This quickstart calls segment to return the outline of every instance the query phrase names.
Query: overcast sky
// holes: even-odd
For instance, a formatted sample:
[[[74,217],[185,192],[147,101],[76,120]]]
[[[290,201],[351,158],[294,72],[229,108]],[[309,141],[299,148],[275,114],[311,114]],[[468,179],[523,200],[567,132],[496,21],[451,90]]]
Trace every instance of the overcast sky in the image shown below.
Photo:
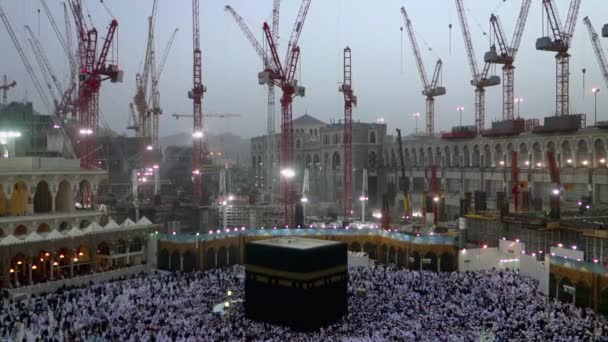
[[[454,0],[313,0],[301,38],[301,84],[306,87],[306,97],[294,100],[294,117],[307,113],[325,121],[343,117],[343,98],[337,87],[342,77],[342,49],[349,44],[353,55],[353,84],[360,104],[354,113],[355,120],[372,121],[384,116],[392,133],[397,126],[411,133],[414,129],[413,112],[424,113],[425,105],[421,83],[405,29],[402,36],[399,28],[404,25],[399,8],[405,4],[417,34],[427,72],[432,73],[437,57],[443,58],[443,82],[448,95],[436,98],[436,130],[447,130],[458,123],[457,106],[465,106],[464,124],[473,124],[474,89],[469,83],[471,77]],[[266,88],[257,84],[257,74],[261,69],[261,61],[231,17],[223,9],[229,3],[245,18],[251,29],[262,42],[262,22],[271,20],[272,0],[201,0],[200,17],[204,83],[208,89],[204,99],[204,112],[239,113],[243,117],[226,120],[210,119],[204,123],[210,132],[232,131],[245,137],[263,134],[266,130]],[[180,28],[160,83],[161,101],[165,114],[161,119],[161,136],[191,131],[191,119],[173,120],[171,113],[192,113],[192,102],[185,97],[192,84],[192,21],[190,0],[160,0],[156,34],[157,55],[161,53],[174,28]],[[141,67],[147,36],[147,19],[151,11],[152,0],[104,0],[119,22],[119,64],[126,74],[123,84],[104,83],[101,90],[101,111],[105,125],[124,133],[127,122],[128,106],[135,92],[135,75]],[[555,112],[555,61],[553,53],[535,51],[535,40],[542,35],[541,0],[534,0],[516,63],[515,96],[525,98],[520,111],[527,118],[541,118]],[[588,14],[599,32],[607,20],[608,6],[605,0],[583,0],[571,51],[571,103],[574,112],[585,112],[593,116],[593,97],[589,92],[593,86],[605,87],[587,32],[582,20]],[[29,25],[41,35],[41,40],[60,78],[67,76],[67,60],[43,11],[38,19],[39,0],[0,0],[13,25],[32,64],[36,64],[28,44],[24,43],[24,25]],[[493,11],[500,15],[509,41],[512,36],[521,1],[509,0],[464,0],[476,54],[481,68],[483,53],[489,49],[489,16]],[[14,100],[31,99],[38,110],[44,111],[37,95],[4,27],[0,25],[0,73],[18,81],[18,87],[8,95]],[[284,57],[284,52],[301,0],[283,0],[281,8],[280,55]],[[486,99],[486,124],[502,115],[501,86],[488,89]],[[86,0],[86,6],[102,37],[111,18],[98,0]],[[46,0],[61,28],[64,22],[62,8],[59,0]],[[602,113],[608,102],[608,89],[599,93],[600,119],[608,119]],[[559,12],[565,24],[569,1],[557,0]],[[583,94],[582,67],[587,69],[587,95]],[[424,120],[421,116],[418,127],[423,128]],[[450,52],[450,22],[452,47]]]

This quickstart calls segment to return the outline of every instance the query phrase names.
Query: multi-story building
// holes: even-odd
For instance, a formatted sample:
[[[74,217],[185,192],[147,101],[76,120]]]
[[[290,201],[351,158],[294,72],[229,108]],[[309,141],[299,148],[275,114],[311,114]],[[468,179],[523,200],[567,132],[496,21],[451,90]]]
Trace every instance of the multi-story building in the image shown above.
[[[341,214],[343,205],[344,169],[344,149],[343,145],[344,125],[340,121],[327,124],[309,115],[304,115],[293,121],[296,168],[296,180],[298,192],[301,192],[304,170],[308,168],[310,193],[308,194],[309,202],[307,213],[312,215]],[[379,205],[381,193],[385,191],[384,180],[384,170],[382,166],[382,153],[385,149],[387,143],[392,141],[387,135],[385,123],[368,123],[354,122],[353,127],[352,152],[353,180],[353,196],[357,202],[362,190],[362,181],[363,169],[367,169],[368,177],[368,195],[370,205],[375,206]],[[266,136],[259,136],[251,139],[252,167],[257,186],[262,190],[265,186],[266,169],[264,162]],[[280,156],[280,135],[274,135],[274,145],[275,149],[274,153],[276,164],[272,166],[273,182],[273,192],[278,195],[280,191],[278,160]]]
[[[66,282],[70,279],[108,270],[143,264],[148,260],[148,233],[155,230],[154,225],[144,217],[136,223],[128,219],[119,225],[95,205],[99,184],[107,178],[107,172],[99,169],[87,170],[81,169],[79,160],[42,157],[17,157],[0,159],[0,287],[11,288],[44,283]]]

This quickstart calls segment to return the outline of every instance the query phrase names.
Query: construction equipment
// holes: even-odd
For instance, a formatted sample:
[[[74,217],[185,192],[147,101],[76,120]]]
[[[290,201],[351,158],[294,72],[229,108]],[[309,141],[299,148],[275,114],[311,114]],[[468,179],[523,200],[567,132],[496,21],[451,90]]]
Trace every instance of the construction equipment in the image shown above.
[[[523,0],[513,36],[510,46],[506,39],[502,25],[498,16],[492,14],[490,20],[498,46],[498,52],[496,45],[492,45],[490,51],[483,56],[486,63],[499,64],[503,65],[502,69],[503,71],[502,85],[503,89],[503,120],[514,120],[514,78],[515,70],[514,63],[519,47],[531,5],[532,0]]]
[[[352,86],[352,66],[351,49],[347,46],[344,50],[344,59],[343,82],[339,89],[344,95],[344,137],[343,141],[344,145],[344,220],[348,221],[352,214],[352,127],[353,123],[352,116],[352,107],[357,105],[357,98],[354,94]]]
[[[148,102],[148,84],[151,73],[151,69],[155,64],[154,37],[155,22],[158,4],[158,0],[154,0],[151,15],[147,18],[148,22],[148,38],[146,42],[146,50],[143,65],[143,71],[136,74],[136,94],[133,100],[137,110],[138,116],[138,137],[143,138],[146,140],[152,140],[152,122]]]
[[[56,107],[59,107],[60,102],[59,100],[64,91],[63,86],[60,84],[58,79],[40,42],[29,26],[25,25],[25,29],[29,36],[28,40],[32,48],[35,57],[39,65],[42,74],[47,83],[51,96]],[[53,88],[50,83],[55,87]]]
[[[136,136],[139,129],[138,122],[133,103],[130,103],[129,106],[130,110],[130,114],[128,118],[128,123],[126,129],[129,130],[133,130],[136,132]]]
[[[106,64],[112,43],[118,27],[118,22],[115,18],[111,21],[100,52],[97,56],[97,46],[98,34],[96,28],[88,28],[82,12],[81,0],[70,0],[69,4],[76,23],[79,41],[80,63],[78,104],[79,120],[76,131],[80,134],[80,140],[78,145],[80,149],[79,155],[82,167],[88,169],[94,167],[94,151],[92,137],[97,131],[99,116],[99,91],[103,81],[109,80],[113,83],[122,82],[123,76],[123,71],[119,69],[117,61]]]
[[[588,30],[591,40],[598,62],[601,71],[605,82],[608,87],[608,61],[605,54],[601,43],[599,39],[599,36],[595,30],[588,16],[583,19],[583,20]]]
[[[398,149],[400,160],[401,175],[400,182],[403,192],[403,196],[404,216],[409,217],[411,216],[411,207],[408,194],[409,188],[409,184],[406,184],[405,164],[404,159],[402,140],[401,129],[396,129],[397,133],[398,143]]]
[[[199,10],[199,0],[192,0],[193,28],[193,88],[188,93],[188,97],[193,100],[193,155],[192,159],[193,189],[193,200],[195,204],[200,204],[203,199],[203,169],[204,165],[207,160],[206,144],[204,139],[203,130],[202,101],[206,88],[203,84],[202,77],[202,53],[200,47]]]
[[[286,60],[281,63],[275,38],[268,23],[264,23],[263,30],[272,57],[268,57],[266,53],[240,16],[230,6],[226,6],[226,10],[232,15],[264,63],[264,71],[258,74],[258,82],[263,85],[271,85],[280,87],[283,92],[281,99],[281,183],[283,198],[283,205],[285,216],[285,226],[293,227],[294,221],[294,197],[293,180],[295,173],[293,162],[293,151],[292,104],[294,96],[304,96],[305,88],[300,86],[295,78],[297,65],[300,54],[298,43],[310,5],[311,0],[304,0],[300,6],[300,10],[289,41]],[[272,16],[278,16],[278,9],[275,2],[275,9]]]
[[[241,117],[241,114],[225,113],[205,113],[204,115],[203,113],[203,118],[230,118]],[[193,117],[193,115],[183,114],[177,114],[175,113],[171,115],[177,120],[179,120],[179,118],[188,117]]]
[[[273,138],[275,134],[275,91],[274,84],[268,82],[267,87],[268,96],[267,107],[267,128],[266,145],[264,159],[265,170],[264,185],[268,194],[272,195],[274,155],[274,142]],[[268,57],[268,53],[262,47],[250,30],[244,20],[231,6],[227,5],[224,9],[231,14],[237,24],[259,56],[263,63],[265,69],[270,68],[271,61]],[[272,26],[272,36],[274,37],[276,46],[278,47],[279,41],[279,34],[280,0],[273,0],[273,10],[272,15],[273,19]]]
[[[403,16],[408,33],[409,38],[417,65],[418,71],[424,87],[422,93],[426,98],[426,134],[430,136],[434,135],[434,96],[441,96],[446,94],[446,88],[438,85],[438,84],[442,69],[442,62],[440,58],[436,63],[435,69],[430,83],[429,83],[424,65],[421,56],[411,21],[404,7],[401,7],[401,12]]]
[[[281,88],[283,94],[281,98],[281,110],[282,114],[281,131],[281,162],[282,190],[285,221],[285,226],[293,226],[294,212],[294,198],[293,179],[295,174],[293,148],[292,107],[293,98],[297,96],[305,96],[305,88],[300,86],[295,78],[300,51],[298,41],[310,6],[311,0],[303,0],[289,42],[287,50],[287,55],[283,64],[280,60],[275,42],[268,24],[265,22],[263,27],[267,43],[271,52],[272,60],[263,72],[258,75],[259,84],[273,84]]]
[[[2,92],[2,105],[5,106],[8,104],[8,92],[11,88],[16,87],[17,83],[14,81],[9,82],[6,75],[3,75],[3,82],[1,86],[0,84],[0,89]]]
[[[543,0],[543,4],[547,19],[551,29],[551,36],[542,37],[537,39],[536,44],[536,49],[542,51],[556,52],[556,116],[568,115],[570,111],[569,86],[569,62],[570,54],[568,53],[576,24],[581,2],[581,0],[571,0],[565,27],[562,25],[561,20],[553,0]]]
[[[473,47],[472,40],[465,13],[463,0],[456,0],[456,5],[467,54],[468,59],[473,78],[470,83],[475,87],[475,124],[480,134],[485,128],[485,88],[498,85],[500,84],[500,77],[495,75],[488,77],[490,67],[490,63],[485,63],[483,70],[480,73],[477,63]]]
[[[520,189],[519,178],[520,172],[518,164],[517,151],[513,150],[511,153],[511,191],[513,198],[514,207],[514,211],[517,211],[519,208],[519,197]]]

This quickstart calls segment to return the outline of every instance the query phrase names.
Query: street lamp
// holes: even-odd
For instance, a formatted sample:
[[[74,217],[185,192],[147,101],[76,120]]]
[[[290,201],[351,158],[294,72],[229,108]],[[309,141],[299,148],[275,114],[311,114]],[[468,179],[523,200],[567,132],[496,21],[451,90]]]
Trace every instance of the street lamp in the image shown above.
[[[515,98],[514,101],[517,105],[517,116],[519,119],[520,115],[520,107],[521,103],[525,100],[522,98]]]
[[[305,225],[306,217],[306,204],[308,203],[308,199],[305,194],[303,194],[301,200],[302,206],[302,210],[303,222]]]
[[[365,221],[365,202],[368,201],[368,197],[363,195],[359,198],[359,199],[361,203],[361,220],[363,224]]]
[[[595,117],[595,126],[597,126],[597,94],[599,93],[600,89],[598,88],[593,88],[592,91],[594,94],[595,113],[594,115]]]
[[[457,109],[459,112],[459,126],[462,127],[462,115],[464,108],[464,107],[460,106],[462,107],[457,107]]]
[[[418,132],[418,118],[420,117],[420,113],[418,112],[416,113],[413,114],[413,115],[415,119],[415,133],[417,136]]]

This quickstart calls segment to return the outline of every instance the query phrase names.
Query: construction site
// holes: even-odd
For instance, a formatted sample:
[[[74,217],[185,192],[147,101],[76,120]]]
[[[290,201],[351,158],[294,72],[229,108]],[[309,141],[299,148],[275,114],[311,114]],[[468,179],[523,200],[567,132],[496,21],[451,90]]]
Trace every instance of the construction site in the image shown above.
[[[461,0],[454,0],[459,29],[470,70],[470,82],[443,85],[444,60],[436,59],[432,74],[428,74],[415,25],[425,13],[411,13],[406,6],[394,10],[394,23],[406,37],[404,57],[418,71],[420,84],[425,105],[424,114],[414,113],[416,131],[401,134],[413,115],[404,109],[404,122],[390,125],[382,118],[357,117],[358,94],[354,80],[358,50],[340,46],[341,78],[335,92],[341,95],[343,114],[328,121],[308,114],[294,115],[294,102],[307,95],[300,79],[300,35],[305,31],[311,0],[303,0],[287,41],[280,44],[286,52],[283,59],[279,53],[280,0],[274,0],[270,20],[250,26],[234,7],[225,5],[226,28],[243,34],[239,49],[253,49],[261,66],[257,79],[267,97],[266,129],[262,135],[243,139],[246,155],[228,151],[228,143],[242,138],[235,136],[210,135],[206,125],[212,120],[238,119],[243,115],[226,111],[206,112],[204,104],[206,93],[204,48],[201,39],[199,0],[192,0],[191,29],[173,28],[165,44],[158,44],[156,19],[163,15],[158,0],[151,1],[141,48],[146,50],[136,73],[125,73],[118,58],[131,58],[129,49],[118,49],[119,22],[112,13],[110,1],[101,2],[111,20],[94,23],[81,0],[70,0],[60,4],[39,0],[38,20],[48,21],[56,37],[53,49],[61,52],[70,70],[68,77],[58,74],[35,29],[15,27],[14,15],[0,6],[0,17],[10,40],[3,45],[17,51],[42,108],[33,108],[32,103],[14,101],[11,94],[21,86],[11,79],[10,70],[2,70],[0,121],[3,157],[59,156],[80,161],[81,168],[108,170],[108,179],[84,196],[83,207],[102,207],[116,217],[138,220],[144,216],[161,225],[165,233],[201,234],[238,227],[321,228],[378,228],[410,234],[445,234],[459,237],[460,246],[496,245],[502,237],[532,243],[541,255],[557,242],[578,246],[585,251],[584,261],[608,264],[608,125],[597,105],[599,86],[588,90],[595,99],[595,113],[572,113],[570,63],[572,38],[587,33],[600,70],[608,88],[608,62],[601,40],[608,36],[608,23],[596,31],[589,17],[578,19],[582,0],[570,0],[564,25],[554,0],[542,0],[543,35],[534,42],[540,63],[556,63],[553,85],[541,91],[554,94],[545,118],[520,116],[520,105],[515,78],[518,56],[533,0],[522,0],[510,40],[497,14],[488,12],[489,45],[481,56],[475,50],[467,16],[472,14]],[[462,124],[463,107],[458,107],[459,124],[444,131],[437,129],[436,104],[452,88],[468,86],[474,91],[474,125]],[[159,88],[167,63],[191,65],[191,81],[182,102],[188,101],[191,112],[179,113],[162,105]],[[134,84],[131,101],[125,104],[125,132],[118,133],[100,125],[100,93],[124,81]],[[162,145],[161,115],[192,124],[187,145]],[[502,89],[501,117],[491,121],[486,113],[486,87]],[[172,47],[177,33],[191,35],[190,60],[172,60]],[[55,15],[63,12],[62,24]],[[452,42],[452,26],[450,22],[450,50]],[[418,129],[419,117],[425,123]]]

